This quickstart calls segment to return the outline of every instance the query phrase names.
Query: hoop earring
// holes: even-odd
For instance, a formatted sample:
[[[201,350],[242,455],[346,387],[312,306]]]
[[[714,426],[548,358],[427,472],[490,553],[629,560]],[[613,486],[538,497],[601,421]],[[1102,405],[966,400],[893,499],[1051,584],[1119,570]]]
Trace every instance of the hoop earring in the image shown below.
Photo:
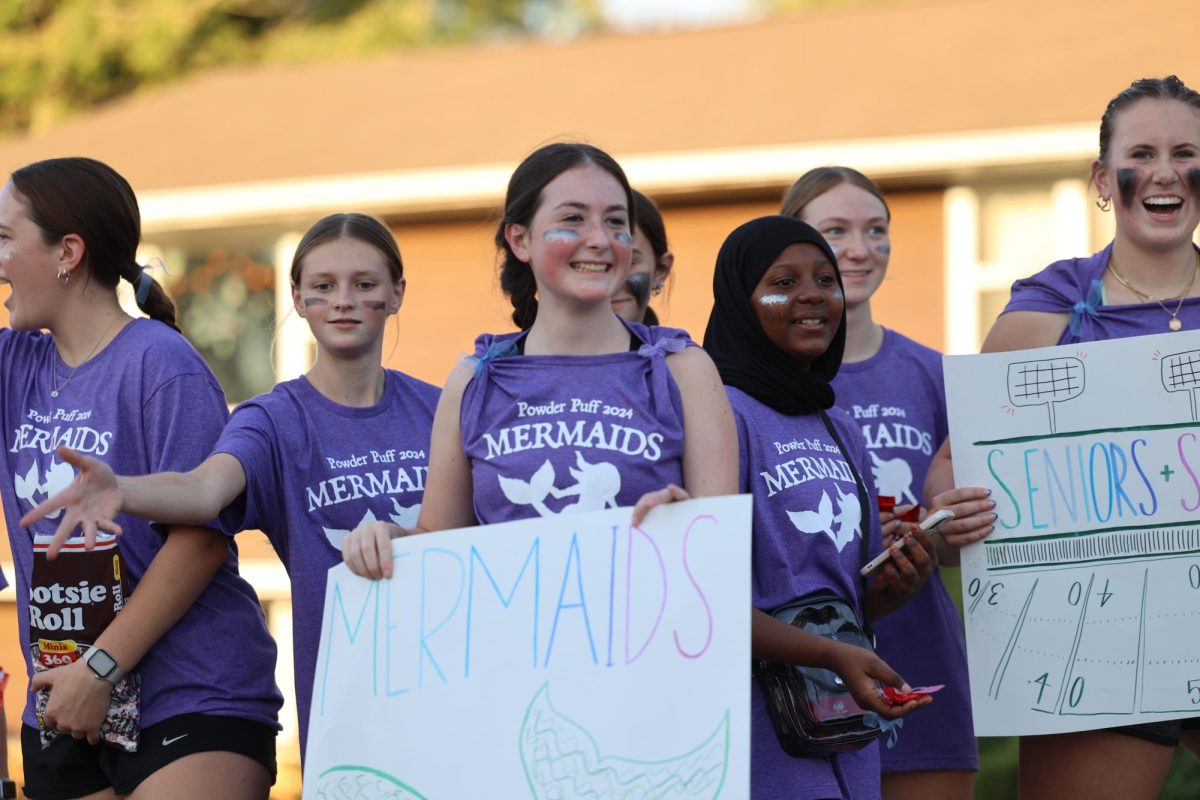
[[[71,273],[65,269],[60,269],[56,274],[57,279],[65,286],[68,285],[71,277]]]
[[[1111,198],[1102,198],[1098,197],[1095,202],[1095,205],[1103,212],[1107,212],[1111,210]]]

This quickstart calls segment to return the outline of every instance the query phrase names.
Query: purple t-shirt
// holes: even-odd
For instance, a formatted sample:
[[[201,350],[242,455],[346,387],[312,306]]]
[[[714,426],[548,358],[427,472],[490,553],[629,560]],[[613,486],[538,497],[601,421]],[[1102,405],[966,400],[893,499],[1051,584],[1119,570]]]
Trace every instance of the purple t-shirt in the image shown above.
[[[1012,287],[1010,300],[1004,311],[1033,311],[1068,314],[1068,322],[1057,344],[1105,340],[1169,332],[1168,324],[1170,316],[1158,302],[1108,306],[1102,281],[1111,253],[1111,244],[1090,257],[1069,259],[1055,262],[1033,276],[1016,281]],[[1178,315],[1185,331],[1200,328],[1200,296],[1184,299]],[[1171,312],[1175,310],[1177,301],[1164,303]]]
[[[921,590],[899,609],[875,622],[878,654],[912,685],[945,684],[930,706],[905,718],[894,748],[880,747],[883,772],[978,769],[978,755],[973,729],[965,645],[960,617],[936,571]],[[898,504],[920,503],[925,476],[934,453],[948,434],[941,354],[893,331],[885,329],[883,343],[876,355],[861,362],[843,362],[833,384],[838,404],[861,428],[878,494],[896,497]]]
[[[738,432],[740,465],[739,490],[753,495],[752,601],[755,608],[768,612],[816,592],[830,592],[854,604],[862,620],[866,592],[859,570],[862,565],[863,515],[851,466],[817,414],[790,416],[777,412],[738,389],[726,385]],[[794,757],[782,750],[771,722],[764,695],[756,680],[751,683],[751,797],[755,800],[806,800],[879,798],[880,792],[878,745],[873,743],[858,751],[821,757]],[[856,467],[867,462],[861,432],[839,408],[827,412]],[[881,550],[878,515],[867,510],[867,548],[871,557]],[[859,469],[869,498],[875,493],[872,477]]]
[[[301,747],[305,743],[323,613],[328,569],[342,562],[341,540],[362,522],[384,519],[409,528],[415,524],[424,492],[432,420],[440,389],[389,369],[382,401],[369,407],[349,407],[335,403],[316,390],[304,377],[278,384],[272,391],[238,405],[213,451],[237,457],[246,476],[247,488],[220,516],[222,526],[229,532],[258,528],[268,536],[291,578],[293,611],[294,663]]]
[[[464,389],[460,418],[463,447],[472,469],[474,511],[481,524],[632,505],[646,492],[674,483],[682,485],[683,417],[681,396],[664,359],[693,343],[682,330],[626,323],[641,345],[631,351],[591,356],[551,355],[516,355],[512,343],[522,334],[482,335],[476,341],[477,373]]]
[[[59,513],[24,529],[17,524],[24,512],[71,482],[74,470],[57,459],[53,448],[62,444],[106,462],[118,475],[141,475],[163,471],[190,471],[206,457],[228,417],[222,391],[199,355],[182,336],[157,321],[141,319],[128,323],[105,348],[74,371],[62,362],[49,334],[0,329],[0,423],[4,437],[4,457],[0,464],[0,485],[14,488],[4,492],[4,509],[14,561],[21,643],[28,641],[28,601],[34,533],[53,534],[60,520]],[[236,547],[231,540],[228,557],[196,602],[149,650],[136,669],[141,673],[143,727],[186,712],[246,718],[275,727],[282,698],[273,681],[276,653],[255,591],[238,575]],[[133,590],[164,541],[147,520],[121,514],[117,520],[125,534],[118,540]],[[30,695],[22,718],[26,724],[37,727]],[[51,397],[54,371],[61,393]],[[26,670],[32,670],[25,645]]]

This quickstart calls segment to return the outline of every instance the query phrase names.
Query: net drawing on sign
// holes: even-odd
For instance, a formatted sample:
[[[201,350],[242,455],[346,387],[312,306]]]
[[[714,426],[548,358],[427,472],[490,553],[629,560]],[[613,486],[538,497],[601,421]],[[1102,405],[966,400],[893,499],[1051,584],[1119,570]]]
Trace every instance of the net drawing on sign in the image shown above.
[[[1196,390],[1200,388],[1200,350],[1192,350],[1165,356],[1161,362],[1161,377],[1164,388],[1169,392],[1187,392],[1190,399],[1191,421],[1198,422]]]
[[[1083,362],[1076,357],[1057,357],[1009,364],[1007,384],[1010,404],[1018,407],[1046,405],[1049,416],[1050,434],[1057,433],[1057,428],[1054,404],[1080,397],[1084,390],[1085,374]]]

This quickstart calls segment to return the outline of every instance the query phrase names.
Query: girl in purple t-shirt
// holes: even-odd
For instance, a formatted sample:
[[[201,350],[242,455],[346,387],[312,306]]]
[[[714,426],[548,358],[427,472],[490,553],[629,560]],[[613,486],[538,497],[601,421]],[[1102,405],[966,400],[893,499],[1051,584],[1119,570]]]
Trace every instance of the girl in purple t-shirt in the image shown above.
[[[612,308],[619,316],[628,321],[653,326],[660,324],[655,311],[649,307],[649,299],[661,292],[673,268],[674,256],[669,247],[662,215],[652,200],[641,192],[634,190],[633,194],[636,213],[636,227],[633,237],[631,268],[629,275],[612,299]]]
[[[1200,328],[1200,252],[1192,242],[1200,217],[1200,96],[1176,77],[1139,79],[1109,102],[1101,120],[1098,157],[1090,165],[1099,208],[1114,213],[1116,233],[1111,244],[1091,257],[1055,262],[1034,276],[1014,283],[1010,302],[985,339],[983,352],[997,352]],[[1021,738],[1019,767],[1022,792],[1038,797],[1145,798],[1158,796],[1172,761],[1175,747],[1181,740],[1195,752],[1200,752],[1200,722],[1193,718],[1100,730]],[[952,469],[947,446],[943,446],[931,471],[930,487],[952,485]],[[990,520],[977,519],[970,537],[979,538],[990,530]]]
[[[294,255],[291,274],[295,311],[308,322],[318,346],[315,363],[308,373],[238,406],[207,459],[192,471],[117,478],[103,464],[66,454],[81,468],[77,491],[46,503],[47,510],[71,499],[66,516],[107,527],[117,510],[158,520],[186,522],[218,516],[225,530],[261,529],[268,536],[290,575],[293,607],[294,661],[301,748],[305,743],[328,569],[341,562],[342,538],[364,520],[385,519],[412,525],[422,502],[433,413],[439,392],[436,387],[381,366],[385,323],[400,309],[405,289],[401,256],[389,229],[373,217],[353,213],[329,215],[315,223],[301,240]]]
[[[513,302],[517,334],[479,337],[474,358],[457,366],[448,378],[435,418],[427,494],[414,531],[442,530],[501,520],[635,504],[635,521],[653,505],[690,496],[733,494],[735,438],[729,407],[710,359],[680,331],[624,323],[613,311],[611,299],[629,274],[635,211],[632,191],[619,165],[606,153],[588,145],[561,143],[540,148],[524,160],[511,177],[496,242],[502,256],[501,286]],[[398,525],[375,521],[360,527],[344,544],[345,560],[355,572],[377,578],[391,576],[391,538],[406,532]]]
[[[752,655],[772,661],[825,667],[839,673],[861,707],[893,720],[928,702],[928,698],[893,707],[882,700],[876,681],[900,688],[905,681],[875,653],[798,630],[765,613],[818,592],[834,593],[851,604],[864,622],[890,612],[919,587],[935,565],[928,539],[916,530],[904,533],[907,549],[894,545],[892,560],[870,578],[869,588],[859,574],[864,551],[880,551],[879,517],[863,496],[875,497],[861,434],[844,412],[833,408],[834,394],[829,384],[841,362],[846,333],[842,282],[830,247],[812,227],[792,217],[777,216],[756,219],[731,232],[718,256],[714,278],[714,306],[703,343],[718,367],[732,403],[739,433],[740,489],[754,495]],[[768,714],[766,696],[756,682],[752,687],[751,789],[754,800],[813,800],[831,798],[870,798],[879,797],[879,761],[874,743],[859,751],[808,757],[789,756],[780,745]]]
[[[883,283],[890,258],[890,211],[880,190],[866,175],[847,167],[821,167],[803,174],[784,195],[781,213],[807,221],[822,234],[835,254],[846,289],[846,351],[834,385],[838,404],[862,430],[877,491],[896,500],[898,514],[921,504],[925,475],[934,452],[948,434],[940,354],[874,322],[870,299]],[[978,757],[971,715],[969,684],[962,623],[937,571],[910,601],[876,626],[878,653],[909,679],[945,686],[932,708],[908,720],[893,747],[881,748],[882,794],[888,800],[934,796],[970,800]],[[944,563],[957,564],[959,550],[942,546],[938,559]],[[880,521],[888,523],[895,515],[884,510]]]
[[[0,281],[12,286],[6,305],[12,330],[0,330],[0,426],[5,437],[0,480],[14,561],[19,623],[29,671],[30,588],[41,597],[67,594],[56,584],[34,586],[34,535],[73,534],[78,520],[51,510],[36,518],[29,513],[45,496],[71,483],[72,471],[55,449],[67,444],[126,474],[192,468],[208,453],[227,417],[224,395],[203,361],[177,331],[173,304],[134,259],[141,231],[137,202],[128,183],[109,167],[91,159],[73,158],[37,162],[15,171],[0,193]],[[59,734],[42,747],[31,693],[23,714],[22,744],[26,791],[32,798],[165,792],[184,797],[266,798],[273,779],[279,693],[273,681],[276,652],[255,593],[237,574],[236,552],[210,515],[162,530],[143,520],[121,517],[120,560],[133,588],[122,609],[95,640],[85,656],[35,675],[31,689],[50,689],[42,723]],[[115,685],[133,669],[141,679],[140,740],[135,753],[97,743]],[[116,288],[121,278],[133,285],[138,304],[152,319],[130,319],[119,305]],[[89,591],[90,603],[105,603],[106,594]]]

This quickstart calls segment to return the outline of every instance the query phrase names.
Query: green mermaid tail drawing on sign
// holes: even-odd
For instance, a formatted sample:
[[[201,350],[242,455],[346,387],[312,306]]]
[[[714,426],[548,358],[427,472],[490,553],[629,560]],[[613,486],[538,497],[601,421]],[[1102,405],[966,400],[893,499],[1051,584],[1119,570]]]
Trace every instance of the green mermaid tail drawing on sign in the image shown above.
[[[548,684],[544,684],[530,702],[520,734],[520,750],[525,774],[534,800],[573,800],[577,798],[604,798],[608,800],[665,800],[719,797],[726,777],[729,751],[729,716],[727,711],[710,736],[690,751],[674,757],[660,760],[642,760],[602,754],[595,740],[586,729],[562,715],[550,703]]]

